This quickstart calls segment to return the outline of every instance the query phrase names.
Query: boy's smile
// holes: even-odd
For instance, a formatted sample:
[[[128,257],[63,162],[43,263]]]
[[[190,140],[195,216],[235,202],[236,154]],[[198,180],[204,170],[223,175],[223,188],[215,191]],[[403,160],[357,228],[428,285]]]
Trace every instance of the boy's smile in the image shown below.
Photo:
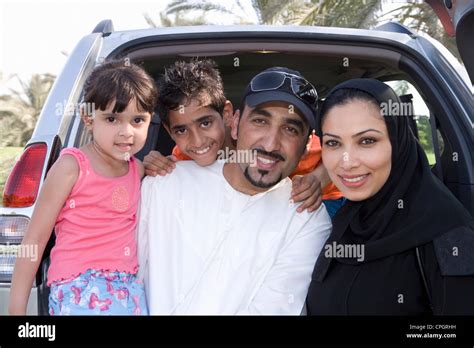
[[[183,153],[194,160],[201,166],[206,166],[211,164],[216,160],[218,151],[222,148],[224,141],[225,133],[223,117],[217,111],[210,107],[200,105],[198,101],[194,100],[187,105],[174,110],[169,110],[169,125],[165,126],[173,140]]]

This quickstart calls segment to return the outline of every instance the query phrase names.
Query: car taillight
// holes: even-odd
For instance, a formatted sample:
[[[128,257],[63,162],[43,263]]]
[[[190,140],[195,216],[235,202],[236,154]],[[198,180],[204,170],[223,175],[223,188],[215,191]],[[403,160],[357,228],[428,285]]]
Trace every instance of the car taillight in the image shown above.
[[[10,282],[12,277],[15,262],[18,255],[33,258],[38,257],[37,252],[37,247],[31,246],[22,246],[20,245],[29,223],[29,218],[22,216],[0,216],[0,282]]]
[[[47,146],[43,143],[38,144],[34,144],[26,148],[10,174],[6,183],[3,195],[3,207],[27,207],[33,205],[36,200],[43,170],[44,162],[47,151]]]

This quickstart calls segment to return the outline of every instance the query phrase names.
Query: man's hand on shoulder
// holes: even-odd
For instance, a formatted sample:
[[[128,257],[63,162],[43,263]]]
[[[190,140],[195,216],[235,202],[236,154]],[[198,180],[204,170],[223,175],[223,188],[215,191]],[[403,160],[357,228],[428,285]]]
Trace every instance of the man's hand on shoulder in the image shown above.
[[[145,174],[151,176],[155,176],[157,175],[164,176],[171,173],[176,167],[175,162],[178,161],[176,157],[172,155],[168,156],[163,156],[160,152],[156,151],[150,151],[150,153],[144,157],[143,163],[145,168]]]

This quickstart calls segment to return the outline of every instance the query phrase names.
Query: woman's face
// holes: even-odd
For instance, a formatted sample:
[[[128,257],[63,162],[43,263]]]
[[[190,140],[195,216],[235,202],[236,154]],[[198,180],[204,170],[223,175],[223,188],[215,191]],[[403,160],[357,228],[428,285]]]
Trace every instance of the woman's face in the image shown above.
[[[387,127],[378,107],[374,104],[363,100],[354,99],[342,105],[332,107],[323,119],[322,128],[322,159],[332,181],[346,198],[352,201],[359,201],[368,199],[377,193],[388,179],[391,169],[391,156],[392,148],[389,138]]]

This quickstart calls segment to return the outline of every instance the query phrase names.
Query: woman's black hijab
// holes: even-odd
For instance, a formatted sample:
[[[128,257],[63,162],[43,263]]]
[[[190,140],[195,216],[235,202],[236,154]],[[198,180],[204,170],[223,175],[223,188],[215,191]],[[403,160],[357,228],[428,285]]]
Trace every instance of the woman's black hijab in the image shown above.
[[[444,233],[461,226],[469,225],[473,218],[444,185],[432,172],[422,147],[410,129],[408,115],[384,116],[392,148],[392,167],[387,181],[375,195],[364,201],[347,201],[339,210],[333,220],[333,231],[325,245],[333,245],[333,242],[343,245],[349,244],[353,245],[364,244],[365,258],[363,263],[402,252],[430,242]],[[342,89],[353,89],[370,95],[381,106],[403,105],[391,87],[375,79],[353,79],[340,84],[329,92],[326,102],[336,92]],[[332,259],[324,257],[324,248],[314,270],[314,279],[322,281]],[[357,259],[337,258],[338,263],[357,264]],[[317,121],[317,131],[322,142],[321,116]]]

